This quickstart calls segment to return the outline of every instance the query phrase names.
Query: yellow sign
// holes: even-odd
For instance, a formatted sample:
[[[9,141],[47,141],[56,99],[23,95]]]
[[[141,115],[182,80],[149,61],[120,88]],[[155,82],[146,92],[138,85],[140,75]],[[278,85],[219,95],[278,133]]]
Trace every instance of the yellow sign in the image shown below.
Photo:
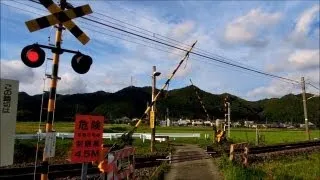
[[[155,123],[155,115],[154,111],[150,111],[150,128],[154,128],[154,123],[155,125],[154,121]]]

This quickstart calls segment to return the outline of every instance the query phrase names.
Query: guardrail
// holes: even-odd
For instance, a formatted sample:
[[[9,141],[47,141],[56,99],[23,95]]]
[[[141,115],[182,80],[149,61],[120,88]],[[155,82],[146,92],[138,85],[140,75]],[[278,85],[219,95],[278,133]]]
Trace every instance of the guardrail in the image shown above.
[[[156,133],[156,136],[169,136],[169,138],[173,138],[173,140],[176,138],[200,138],[200,133]],[[19,140],[26,139],[37,139],[39,135],[41,140],[42,139],[45,138],[46,133],[37,133],[35,134],[17,134],[15,135],[15,139],[21,139]],[[74,133],[61,132],[57,132],[56,135],[57,138],[66,139],[73,139],[74,135]],[[151,134],[149,133],[135,133],[131,136],[134,138],[139,138],[143,140],[143,142],[147,139],[151,139]],[[103,133],[103,139],[115,139],[120,137],[124,134],[122,133]],[[166,140],[164,139],[166,138],[156,138],[156,140],[161,142]]]

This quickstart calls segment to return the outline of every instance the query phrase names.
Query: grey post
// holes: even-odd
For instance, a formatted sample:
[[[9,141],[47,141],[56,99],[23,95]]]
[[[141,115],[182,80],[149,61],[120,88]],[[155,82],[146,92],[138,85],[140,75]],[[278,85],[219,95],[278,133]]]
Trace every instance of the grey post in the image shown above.
[[[306,97],[305,82],[304,77],[301,77],[302,92],[303,104],[304,114],[305,124],[305,128],[307,140],[310,140],[310,137],[308,125],[307,107],[306,101]]]
[[[230,102],[227,102],[228,108],[228,138],[230,138],[230,132],[231,128],[230,130],[231,123],[231,121],[230,117],[231,111]]]
[[[88,163],[82,163],[81,178],[81,180],[87,180],[87,175]]]
[[[155,112],[154,113],[154,128],[150,129],[152,130],[151,135],[151,152],[154,152],[155,135],[156,129],[156,114],[155,110],[156,112],[155,105],[157,103],[154,103],[151,108],[151,111]],[[162,73],[158,72],[156,72],[156,66],[153,66],[152,79],[152,99],[151,103],[153,101],[155,96],[156,96],[155,92],[156,84],[156,76],[158,76]]]

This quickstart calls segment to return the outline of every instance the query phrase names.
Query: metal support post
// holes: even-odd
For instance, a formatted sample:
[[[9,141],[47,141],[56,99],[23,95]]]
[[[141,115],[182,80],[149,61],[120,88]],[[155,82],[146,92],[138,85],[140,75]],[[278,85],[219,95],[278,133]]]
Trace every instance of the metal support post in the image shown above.
[[[256,143],[254,144],[259,145],[259,138],[258,135],[259,137],[258,130],[258,125],[256,125]]]
[[[156,78],[155,74],[156,72],[156,66],[153,66],[152,79],[152,101],[154,101],[155,94]],[[154,115],[153,128],[151,130],[151,152],[154,152],[155,134],[155,130],[156,132],[155,125],[155,121],[156,117],[154,112]],[[154,103],[151,108],[152,113],[153,112],[155,111],[155,103]]]
[[[307,110],[306,97],[305,82],[304,77],[301,78],[302,92],[303,104],[304,112],[305,126],[306,136],[307,140],[310,140],[310,136],[309,132],[308,121]]]
[[[230,138],[230,129],[231,121],[230,117],[231,109],[230,104],[231,103],[227,102],[228,108],[228,138]]]
[[[55,105],[56,91],[58,76],[58,72],[59,60],[60,56],[59,52],[54,52],[53,55],[53,62],[52,75],[50,88],[50,92],[47,111],[48,112],[47,116],[46,129],[46,134],[52,132],[52,124],[54,116]],[[63,26],[62,24],[59,24],[57,28],[55,39],[55,45],[58,51],[61,49],[61,41]],[[41,180],[47,180],[48,176],[49,158],[45,157],[45,151],[43,155],[43,159],[42,163],[44,167],[44,171],[41,175]],[[60,0],[60,6],[62,10],[65,10],[66,0]]]
[[[88,163],[82,163],[81,178],[81,180],[87,180],[87,175]]]

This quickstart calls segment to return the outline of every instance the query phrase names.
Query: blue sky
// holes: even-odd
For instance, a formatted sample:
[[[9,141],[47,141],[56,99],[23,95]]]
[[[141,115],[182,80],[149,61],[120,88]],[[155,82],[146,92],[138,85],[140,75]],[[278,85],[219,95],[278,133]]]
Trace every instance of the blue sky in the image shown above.
[[[178,45],[186,48],[198,39],[195,51],[208,54],[215,58],[219,56],[227,57],[234,63],[299,81],[302,76],[315,85],[319,87],[319,1],[313,1],[102,1],[68,1],[75,6],[83,5],[89,3],[94,13],[87,17],[131,31],[153,38],[160,38],[171,41],[165,37],[179,41]],[[70,65],[72,55],[64,53],[61,58],[59,75],[62,79],[58,85],[58,93],[64,94],[90,92],[101,90],[114,92],[130,85],[131,75],[135,86],[149,86],[151,82],[151,73],[153,64],[162,74],[158,80],[158,87],[162,86],[184,54],[184,52],[148,41],[78,18],[74,22],[92,39],[84,46],[66,30],[63,34],[63,47],[80,51],[91,56],[94,61],[89,72],[84,75],[75,74]],[[49,28],[30,33],[23,22],[49,14],[45,8],[38,4],[25,0],[5,1],[1,0],[1,77],[20,80],[20,91],[25,91],[30,94],[36,94],[42,92],[45,65],[32,70],[21,63],[20,56],[21,49],[25,46],[36,42],[47,45],[49,36],[53,44],[55,29]],[[170,84],[170,89],[180,88],[190,84],[190,77],[196,86],[206,91],[216,94],[227,92],[251,100],[282,96],[288,93],[300,93],[300,86],[296,85],[254,73],[228,66],[199,57],[191,55],[186,65],[182,66]],[[315,89],[307,87],[308,92],[318,93]],[[46,72],[51,72],[50,61]],[[47,50],[47,57],[52,57],[51,53]]]

